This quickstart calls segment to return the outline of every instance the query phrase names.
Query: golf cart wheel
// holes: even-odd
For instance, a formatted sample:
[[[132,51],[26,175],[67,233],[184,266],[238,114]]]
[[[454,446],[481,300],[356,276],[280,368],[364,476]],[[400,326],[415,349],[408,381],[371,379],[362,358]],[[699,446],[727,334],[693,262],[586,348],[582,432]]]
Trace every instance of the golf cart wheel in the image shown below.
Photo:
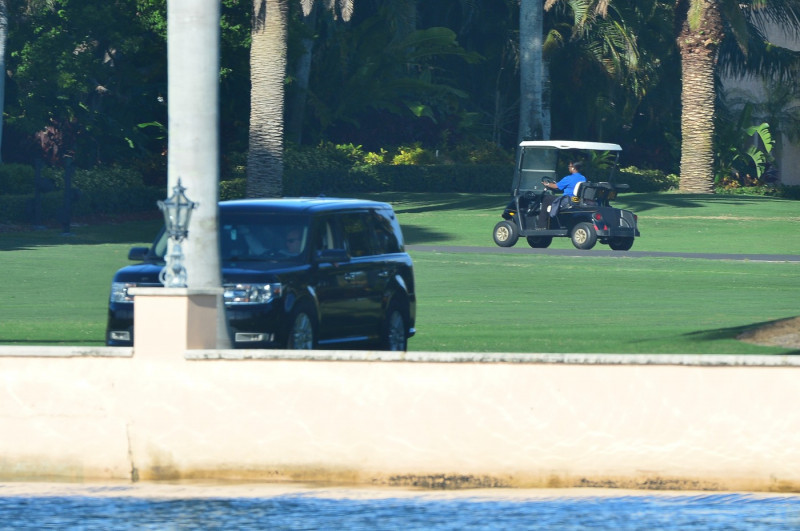
[[[609,247],[613,250],[625,251],[629,250],[632,246],[634,242],[634,237],[617,237],[609,239]]]
[[[574,246],[579,249],[586,250],[592,249],[596,243],[597,239],[596,233],[592,224],[584,222],[582,223],[578,223],[573,229],[571,235],[571,239]]]
[[[530,236],[526,238],[530,247],[535,248],[545,248],[549,247],[552,242],[552,237],[546,237],[542,236],[538,237]]]
[[[503,247],[511,247],[515,245],[519,237],[516,225],[512,222],[504,220],[497,223],[495,226],[493,234],[494,240],[497,245]]]

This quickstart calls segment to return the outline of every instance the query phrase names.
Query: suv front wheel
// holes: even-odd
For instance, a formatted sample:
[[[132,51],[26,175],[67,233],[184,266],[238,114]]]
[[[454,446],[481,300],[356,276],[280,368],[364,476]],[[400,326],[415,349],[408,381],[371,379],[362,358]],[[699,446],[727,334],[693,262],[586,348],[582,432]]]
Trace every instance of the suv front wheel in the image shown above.
[[[315,313],[306,306],[300,305],[291,314],[289,320],[290,329],[288,333],[286,349],[317,349],[317,343],[316,333],[317,327]]]

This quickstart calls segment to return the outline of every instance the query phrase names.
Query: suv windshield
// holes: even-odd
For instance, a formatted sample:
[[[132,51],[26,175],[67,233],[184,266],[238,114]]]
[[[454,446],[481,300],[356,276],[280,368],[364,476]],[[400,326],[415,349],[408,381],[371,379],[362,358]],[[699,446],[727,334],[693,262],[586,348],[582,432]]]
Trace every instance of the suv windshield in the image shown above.
[[[221,220],[220,239],[221,260],[224,262],[250,260],[257,261],[264,260],[294,262],[301,261],[306,252],[308,237],[308,218],[304,217],[280,215],[265,215],[261,213],[252,215],[240,214],[233,216],[223,216]]]

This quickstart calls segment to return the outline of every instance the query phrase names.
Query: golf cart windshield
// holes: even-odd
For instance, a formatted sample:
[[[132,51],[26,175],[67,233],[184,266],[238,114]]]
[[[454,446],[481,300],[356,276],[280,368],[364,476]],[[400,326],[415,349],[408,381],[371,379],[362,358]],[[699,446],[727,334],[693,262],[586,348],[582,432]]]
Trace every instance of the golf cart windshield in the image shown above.
[[[588,181],[613,183],[618,161],[618,155],[621,150],[620,145],[593,142],[552,141],[527,141],[521,143],[512,191],[514,195],[529,191],[540,192],[545,190],[541,181],[544,176],[557,181],[569,173],[568,166],[570,162],[581,161],[583,165],[582,173]]]
[[[519,184],[514,187],[521,190],[543,191],[544,189],[542,182],[542,177],[548,177],[554,180],[558,180],[555,171],[557,167],[558,159],[558,149],[543,147],[541,148],[529,148],[523,149],[520,162],[519,175]]]

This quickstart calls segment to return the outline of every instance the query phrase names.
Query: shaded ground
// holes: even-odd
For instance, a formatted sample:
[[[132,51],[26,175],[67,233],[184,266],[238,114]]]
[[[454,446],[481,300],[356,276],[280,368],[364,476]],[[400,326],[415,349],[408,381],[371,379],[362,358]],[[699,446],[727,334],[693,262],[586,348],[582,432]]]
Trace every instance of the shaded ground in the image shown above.
[[[795,317],[777,321],[753,330],[747,331],[737,336],[739,340],[763,346],[779,346],[779,347],[800,349],[800,317]]]

